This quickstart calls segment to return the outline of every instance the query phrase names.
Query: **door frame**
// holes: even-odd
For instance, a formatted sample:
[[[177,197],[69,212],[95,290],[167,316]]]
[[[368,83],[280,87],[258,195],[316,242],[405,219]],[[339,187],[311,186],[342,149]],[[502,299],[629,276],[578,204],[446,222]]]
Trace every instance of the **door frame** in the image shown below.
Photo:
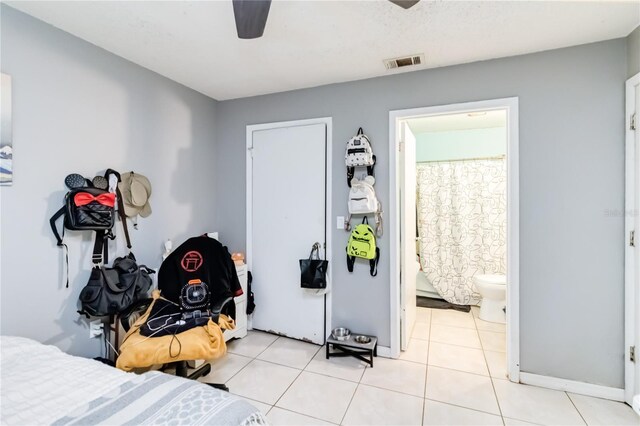
[[[399,121],[411,118],[489,110],[504,109],[507,113],[507,284],[507,367],[510,381],[519,382],[520,378],[519,273],[519,138],[518,97],[505,98],[417,108],[389,111],[389,158],[390,204],[389,220],[390,224],[390,252],[391,256],[390,271],[390,312],[391,356],[396,359],[400,353],[400,227],[399,220],[400,202],[398,190]]]
[[[253,191],[253,159],[252,155],[253,135],[255,131],[320,124],[325,124],[326,130],[325,173],[325,214],[326,218],[325,229],[325,259],[329,260],[327,275],[327,290],[324,295],[325,319],[323,339],[326,343],[327,333],[331,331],[332,317],[332,288],[333,282],[332,253],[332,188],[331,184],[332,170],[332,117],[317,118],[246,125],[246,142],[245,149],[246,159],[245,163],[246,168],[246,261],[249,272],[252,268],[252,240],[253,236],[252,221],[253,205],[252,201]]]
[[[636,241],[640,241],[640,229],[637,229],[638,213],[635,209],[637,201],[636,174],[640,172],[640,158],[636,149],[636,130],[631,129],[631,115],[636,113],[636,128],[639,128],[640,105],[636,105],[635,87],[640,85],[640,72],[626,81],[625,88],[626,107],[625,112],[625,221],[625,287],[624,291],[625,307],[624,357],[625,373],[625,383],[624,400],[640,414],[640,385],[638,381],[640,365],[640,328],[637,323],[640,316],[640,284],[636,272],[640,266],[638,258],[640,255],[637,250],[640,243],[636,243],[635,249],[630,244],[630,232],[635,229],[636,234]],[[630,361],[630,346],[636,346],[636,363]]]
[[[400,121],[399,134],[399,154],[398,167],[405,167],[398,170],[398,184],[400,207],[410,205],[405,201],[408,197],[415,205],[417,201],[417,183],[416,179],[417,169],[415,165],[417,158],[417,141],[415,135],[406,121]],[[416,248],[417,239],[414,234],[417,226],[417,209],[404,209],[400,208],[399,213],[400,234],[399,249],[400,257],[399,262],[401,274],[401,284],[410,282],[411,273],[416,277],[420,267],[414,272],[412,265],[415,261],[418,250]],[[411,294],[407,289],[408,285],[400,286],[399,298],[400,314],[400,351],[407,350],[416,319],[417,309],[416,305],[410,308],[403,304],[405,294]],[[412,176],[412,195],[408,195],[406,178],[407,174],[407,160],[411,161],[414,165]],[[413,229],[412,238],[403,241],[402,236]],[[407,215],[412,215],[413,222],[410,227],[406,224]],[[417,283],[415,278],[413,284],[414,295],[417,291]],[[408,322],[413,315],[414,324],[405,324],[404,321]],[[407,330],[406,343],[403,338],[403,330]],[[408,256],[406,252],[407,245],[412,246]],[[406,139],[413,139],[412,144],[408,143]],[[412,268],[406,271],[401,268],[408,267]],[[411,134],[411,138],[407,138],[407,132]],[[407,155],[411,149],[412,156]],[[410,144],[414,146],[409,148]]]

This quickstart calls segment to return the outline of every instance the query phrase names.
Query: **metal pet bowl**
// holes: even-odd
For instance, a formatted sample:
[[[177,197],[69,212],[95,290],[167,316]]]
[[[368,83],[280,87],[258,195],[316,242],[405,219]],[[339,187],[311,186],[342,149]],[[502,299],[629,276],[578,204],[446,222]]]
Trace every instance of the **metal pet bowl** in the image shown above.
[[[337,340],[342,341],[347,340],[350,336],[351,333],[349,329],[343,327],[339,327],[332,330],[332,336]]]
[[[359,335],[354,337],[355,342],[361,344],[367,344],[371,342],[371,338],[369,336]]]

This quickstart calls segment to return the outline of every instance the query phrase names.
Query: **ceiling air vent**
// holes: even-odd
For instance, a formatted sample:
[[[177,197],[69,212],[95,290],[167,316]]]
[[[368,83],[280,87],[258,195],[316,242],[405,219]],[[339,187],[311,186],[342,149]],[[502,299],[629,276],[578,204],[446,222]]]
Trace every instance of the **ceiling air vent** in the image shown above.
[[[424,54],[419,54],[417,55],[413,55],[404,57],[400,57],[391,59],[387,59],[383,61],[385,65],[386,69],[390,70],[410,66],[414,66],[424,64],[425,60]]]

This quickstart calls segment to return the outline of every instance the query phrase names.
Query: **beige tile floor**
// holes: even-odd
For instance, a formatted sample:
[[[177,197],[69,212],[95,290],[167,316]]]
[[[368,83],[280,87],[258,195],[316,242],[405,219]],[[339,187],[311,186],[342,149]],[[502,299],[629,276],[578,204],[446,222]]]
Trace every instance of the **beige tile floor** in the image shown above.
[[[228,356],[213,363],[213,372],[200,380],[208,382],[225,382],[233,393],[248,400],[264,413],[273,425],[314,425],[331,424],[354,425],[511,425],[541,424],[552,425],[640,425],[640,418],[627,406],[621,403],[509,382],[506,377],[505,342],[505,326],[479,320],[477,308],[470,313],[418,308],[417,322],[408,349],[396,360],[377,357],[373,369],[353,358],[333,358],[326,361],[324,349],[318,346],[251,330],[246,338],[228,343]]]

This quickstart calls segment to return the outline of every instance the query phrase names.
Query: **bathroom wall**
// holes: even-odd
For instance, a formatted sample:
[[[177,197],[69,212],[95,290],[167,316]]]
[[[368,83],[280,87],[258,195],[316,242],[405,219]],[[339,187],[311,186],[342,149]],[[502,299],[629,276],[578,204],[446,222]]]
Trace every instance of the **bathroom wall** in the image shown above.
[[[431,161],[439,161],[472,158],[494,157],[506,154],[506,128],[502,127],[465,130],[430,132],[420,133],[416,134],[416,162]]]

